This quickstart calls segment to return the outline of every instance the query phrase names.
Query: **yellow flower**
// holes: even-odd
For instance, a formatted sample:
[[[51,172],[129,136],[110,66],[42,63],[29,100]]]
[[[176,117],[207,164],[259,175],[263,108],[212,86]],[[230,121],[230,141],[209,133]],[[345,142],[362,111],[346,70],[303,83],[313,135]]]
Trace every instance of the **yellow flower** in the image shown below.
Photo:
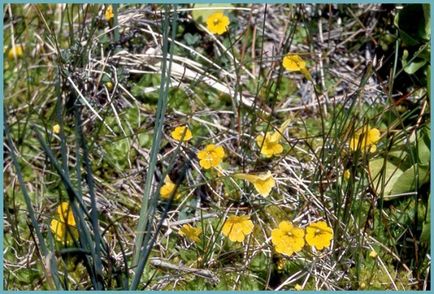
[[[359,149],[363,152],[368,151],[372,153],[376,151],[377,149],[376,144],[380,139],[380,135],[381,135],[379,130],[375,128],[371,128],[368,126],[366,126],[361,128],[355,132],[353,138],[350,139],[349,145],[352,150],[355,151]]]
[[[105,85],[109,91],[113,89],[113,83],[110,81],[109,81],[105,83]]]
[[[348,181],[350,179],[351,173],[347,168],[346,171],[345,169],[343,175],[344,179]]]
[[[291,222],[287,221],[283,221],[279,224],[279,228],[273,229],[271,234],[272,242],[275,247],[276,252],[290,256],[294,253],[301,251],[305,243],[304,238],[305,233],[303,229],[301,228],[294,227]]]
[[[180,127],[176,127],[174,131],[171,132],[171,134],[172,138],[178,141],[189,141],[192,137],[192,133],[188,127],[186,126],[178,126]]]
[[[76,222],[73,214],[68,202],[62,202],[57,209],[57,213],[59,220],[53,218],[50,224],[50,228],[56,240],[60,242],[64,242],[66,245],[70,245],[73,241],[78,239],[78,232],[76,226]]]
[[[275,181],[270,171],[269,171],[265,174],[257,175],[241,174],[243,173],[237,174],[233,176],[240,179],[248,180],[247,181],[253,184],[257,192],[262,196],[267,197],[270,193],[272,189],[275,185]]]
[[[249,216],[244,215],[238,216],[233,215],[228,217],[223,226],[222,230],[222,234],[228,237],[231,241],[236,242],[243,242],[246,236],[250,234],[253,230],[254,226]]]
[[[183,236],[190,240],[194,242],[198,242],[200,241],[199,236],[201,234],[202,230],[201,228],[195,228],[188,224],[184,224],[179,231],[179,235]]]
[[[205,169],[209,169],[213,167],[217,167],[221,162],[225,154],[224,150],[222,146],[217,146],[213,144],[209,144],[203,149],[198,152],[197,155],[200,161],[199,163],[201,167]]]
[[[305,62],[299,55],[295,54],[287,54],[283,59],[282,64],[285,69],[290,72],[299,71],[305,75],[306,79],[311,80],[312,78],[307,68],[306,69],[306,64]]]
[[[283,59],[282,65],[283,65],[285,69],[291,72],[294,71],[301,71],[301,70],[306,68],[306,66],[305,62],[299,55],[295,54],[287,54]]]
[[[74,216],[72,210],[69,206],[69,202],[63,202],[58,206],[57,211],[58,216],[59,214],[60,221],[65,223],[68,225],[72,226],[76,226],[76,224]]]
[[[286,264],[286,260],[282,258],[278,260],[277,263],[277,269],[280,271],[284,270]]]
[[[207,28],[211,33],[215,34],[220,35],[226,32],[230,23],[229,18],[222,13],[220,12],[216,12],[209,16],[207,20]]]
[[[19,58],[23,56],[23,46],[21,45],[15,45],[15,46],[11,48],[8,52],[8,56],[7,54],[9,60],[14,60],[15,58]]]
[[[114,16],[113,9],[112,5],[109,5],[106,10],[105,13],[105,15],[104,16],[107,21],[110,21],[113,17]]]
[[[267,132],[264,139],[264,135],[259,135],[256,137],[256,141],[257,145],[261,148],[260,153],[261,151],[261,154],[268,158],[282,153],[283,151],[283,147],[280,143],[280,140],[281,136],[279,133],[275,132]]]
[[[295,291],[296,290],[299,291],[303,290],[303,287],[301,285],[297,284],[294,286]]]
[[[164,180],[164,184],[160,189],[160,195],[162,199],[169,200],[171,196],[171,195],[175,189],[176,185],[173,183],[168,175],[167,174]],[[180,198],[180,194],[178,193],[174,196],[174,200],[178,200]]]
[[[370,253],[369,255],[370,257],[375,259],[378,255],[376,251],[373,249]]]
[[[53,133],[58,134],[60,131],[60,125],[58,124],[54,124],[56,125],[53,125],[52,129]]]
[[[310,246],[314,246],[317,250],[321,250],[325,248],[326,247],[330,246],[331,241],[333,238],[333,230],[323,221],[319,221],[309,225],[306,229],[306,241]]]
[[[289,124],[291,120],[292,119],[287,119],[280,127],[277,131],[271,132],[267,132],[265,135],[265,139],[263,135],[258,135],[256,138],[256,142],[258,146],[258,147],[262,149],[260,150],[261,154],[268,158],[273,157],[271,156],[277,155],[283,152],[283,147],[280,143],[281,138],[283,133]]]

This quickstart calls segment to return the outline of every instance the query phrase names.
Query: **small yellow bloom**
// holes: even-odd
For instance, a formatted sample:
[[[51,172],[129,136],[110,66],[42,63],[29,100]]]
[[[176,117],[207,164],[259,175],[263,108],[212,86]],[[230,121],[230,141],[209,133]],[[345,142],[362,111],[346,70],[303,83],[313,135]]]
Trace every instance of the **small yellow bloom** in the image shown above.
[[[243,173],[237,174],[235,174],[234,177],[246,180],[252,184],[253,184],[257,192],[262,196],[267,197],[270,193],[272,189],[275,185],[275,181],[270,171],[269,171],[265,174],[257,175],[241,174]]]
[[[54,124],[56,125],[53,125],[52,129],[53,133],[58,134],[60,131],[60,125],[58,124]]]
[[[189,141],[192,137],[192,133],[188,127],[186,126],[178,126],[180,127],[176,127],[174,131],[171,132],[171,134],[172,138],[178,141]]]
[[[110,81],[109,81],[105,83],[105,85],[110,92],[113,88],[113,83]]]
[[[197,154],[197,156],[200,161],[199,162],[200,166],[205,169],[209,169],[213,167],[217,167],[221,162],[225,154],[224,150],[222,146],[217,146],[213,144],[208,144],[204,149],[200,150]]]
[[[312,78],[307,68],[306,69],[306,64],[305,62],[299,55],[295,54],[287,54],[283,59],[282,64],[285,69],[290,72],[299,71],[305,75],[306,79],[311,80]]]
[[[168,175],[167,174],[164,180],[164,184],[160,189],[160,194],[161,198],[165,200],[169,200],[172,194],[175,189],[176,185],[173,183]],[[178,193],[174,196],[174,200],[178,200],[180,198],[180,194]]]
[[[369,255],[370,257],[375,259],[378,255],[376,251],[374,250],[372,250]]]
[[[104,16],[107,21],[110,21],[113,17],[114,16],[113,9],[112,5],[109,5],[106,10],[105,13],[105,15]]]
[[[280,272],[281,271],[284,269],[286,264],[286,260],[282,258],[278,260],[277,263],[277,268]]]
[[[304,239],[305,231],[301,228],[294,227],[292,223],[288,221],[282,221],[277,228],[272,230],[271,236],[272,238],[272,242],[275,247],[276,252],[290,256],[294,253],[301,251],[305,243]]]
[[[222,234],[228,237],[231,241],[236,242],[243,242],[246,236],[250,234],[253,230],[254,226],[249,216],[244,215],[238,216],[233,215],[228,217],[223,226],[222,230]]]
[[[376,144],[380,139],[380,135],[381,135],[379,130],[375,128],[371,128],[368,126],[366,126],[361,128],[355,132],[353,138],[350,139],[349,145],[352,150],[355,151],[359,149],[363,152],[368,151],[372,153],[376,151],[377,149]]]
[[[331,241],[333,238],[333,232],[332,228],[329,227],[326,222],[322,221],[318,221],[309,225],[306,229],[306,241],[310,246],[314,246],[317,250],[321,250],[325,248],[326,247],[330,246]]]
[[[297,284],[294,286],[295,291],[296,290],[299,291],[303,290],[303,287],[301,285]]]
[[[347,168],[346,171],[345,169],[343,175],[344,179],[348,181],[350,179],[351,173]]]
[[[69,205],[69,202],[63,202],[58,206],[57,211],[58,216],[59,214],[60,221],[65,223],[68,225],[72,226],[76,226],[76,224],[74,216],[72,210]]]
[[[21,45],[15,45],[15,46],[11,48],[8,52],[8,56],[7,54],[9,60],[13,60],[17,58],[19,58],[23,56],[23,46]]]
[[[282,65],[283,65],[285,69],[291,72],[294,71],[300,71],[305,68],[306,68],[306,64],[305,62],[299,55],[295,54],[287,54],[283,59]]]
[[[200,241],[199,237],[200,233],[201,235],[202,229],[198,227],[199,228],[192,227],[192,226],[188,224],[184,224],[179,231],[179,235],[183,236],[190,240],[194,242],[198,242]]]
[[[57,213],[59,220],[53,218],[50,224],[50,228],[56,240],[60,242],[64,242],[66,245],[70,245],[73,241],[78,239],[78,232],[76,226],[76,222],[73,214],[68,202],[62,202],[57,209]]]
[[[280,143],[280,140],[281,136],[279,133],[275,132],[267,132],[264,139],[264,135],[259,135],[256,137],[256,141],[257,145],[261,148],[260,153],[261,151],[261,154],[268,158],[272,157],[272,156],[281,154],[283,151],[283,147]]]
[[[268,158],[269,158],[275,155],[281,154],[283,151],[283,147],[280,143],[281,138],[283,133],[289,124],[291,120],[292,119],[287,119],[280,127],[278,131],[270,132],[266,132],[265,137],[262,135],[258,135],[256,138],[256,142],[258,146],[258,147],[262,149],[260,150],[261,154]]]
[[[222,13],[220,12],[216,12],[209,16],[207,20],[207,28],[211,33],[215,34],[220,35],[226,32],[230,23],[229,18]]]

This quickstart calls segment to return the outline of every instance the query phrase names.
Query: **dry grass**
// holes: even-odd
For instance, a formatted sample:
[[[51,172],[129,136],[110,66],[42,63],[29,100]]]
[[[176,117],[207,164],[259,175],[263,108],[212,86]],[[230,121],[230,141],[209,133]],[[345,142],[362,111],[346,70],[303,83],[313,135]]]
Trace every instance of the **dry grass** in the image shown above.
[[[352,158],[345,144],[363,123],[376,124],[383,120],[383,114],[396,108],[388,101],[403,94],[388,88],[391,82],[369,72],[370,65],[376,71],[383,66],[370,45],[377,43],[375,32],[383,9],[381,5],[345,5],[341,12],[333,5],[265,5],[253,4],[231,10],[235,25],[229,36],[215,36],[192,18],[191,9],[178,9],[179,27],[194,26],[202,41],[190,46],[179,33],[176,40],[166,39],[175,49],[171,62],[169,102],[152,190],[158,190],[166,172],[175,178],[185,169],[185,178],[179,188],[183,198],[170,207],[160,229],[159,224],[165,210],[162,204],[155,205],[155,215],[150,224],[150,230],[157,233],[151,256],[139,287],[156,290],[181,289],[246,289],[289,290],[298,285],[311,290],[337,290],[375,288],[399,290],[424,289],[429,285],[429,273],[423,274],[410,263],[415,257],[401,257],[397,248],[384,243],[385,236],[378,236],[375,211],[384,216],[391,212],[382,204],[382,196],[372,191],[368,176],[352,177],[353,191],[341,177]],[[61,164],[65,164],[90,214],[92,198],[83,175],[77,183],[77,154],[74,131],[75,124],[71,104],[81,104],[82,126],[89,147],[101,233],[108,249],[104,261],[104,274],[108,276],[105,287],[121,288],[110,271],[122,269],[127,259],[130,281],[135,269],[131,263],[146,178],[151,156],[151,136],[157,119],[155,97],[161,90],[159,80],[164,60],[162,23],[164,16],[164,8],[154,5],[121,5],[116,25],[104,22],[102,9],[92,5],[75,6],[69,28],[66,18],[71,6],[58,3],[45,12],[39,5],[6,6],[4,31],[8,33],[7,46],[26,41],[26,55],[13,70],[9,66],[10,82],[5,87],[5,103],[14,146],[5,145],[5,157],[4,284],[7,289],[48,289],[47,279],[41,268],[48,267],[26,215],[16,173],[9,156],[13,147],[27,176],[26,187],[32,197],[32,205],[44,236],[48,235],[50,222],[59,200],[67,197],[62,182],[28,126],[33,125],[43,134]],[[285,218],[302,227],[318,220],[325,220],[334,227],[335,237],[328,249],[320,252],[306,250],[289,258],[279,255],[273,249],[270,232]],[[276,128],[290,116],[292,124],[284,133],[285,153],[271,160],[263,160],[254,139],[261,131]],[[60,268],[67,268],[68,276],[59,270],[63,286],[72,289],[90,289],[94,287],[81,263],[74,269],[70,263],[76,256],[60,257],[60,247],[51,245],[50,254],[55,254]],[[221,226],[228,214],[250,214],[256,229],[242,244],[231,243],[220,234]],[[257,195],[252,187],[231,177],[236,172],[260,172],[272,170],[277,184],[269,198]],[[210,142],[224,146],[227,155],[221,176],[201,169],[195,154]],[[298,73],[286,73],[281,70],[281,58],[287,52],[296,52],[308,61],[314,84]],[[206,234],[200,247],[180,238],[176,232],[186,223],[199,225]],[[193,127],[195,142],[182,147],[169,136],[174,127],[186,123]],[[412,100],[422,104],[417,125],[408,125],[408,130],[414,133],[427,122],[426,91]],[[382,153],[393,138],[404,137],[402,127],[392,124],[383,135]],[[64,134],[51,134],[51,127],[57,120],[55,106],[61,100]],[[71,29],[84,63],[77,62],[65,28]],[[340,106],[350,123],[333,126],[333,117]],[[20,81],[20,75],[30,76],[42,75],[33,86]],[[71,70],[60,75],[61,95],[56,97],[57,69]],[[373,261],[367,256],[374,249],[382,253]],[[286,269],[277,270],[277,260],[286,260]],[[15,28],[27,22],[27,27],[18,36]],[[69,50],[71,63],[59,58]],[[430,262],[428,249],[424,262],[428,272]],[[126,145],[113,156],[122,139]],[[365,217],[363,205],[368,205],[369,217]],[[280,80],[288,87],[276,89]],[[259,259],[261,270],[252,270]],[[374,270],[382,274],[367,278]],[[251,289],[245,281],[255,280]],[[326,17],[329,12],[340,17]],[[174,167],[168,170],[174,157]],[[34,273],[22,273],[27,268]],[[25,279],[35,279],[29,285]]]

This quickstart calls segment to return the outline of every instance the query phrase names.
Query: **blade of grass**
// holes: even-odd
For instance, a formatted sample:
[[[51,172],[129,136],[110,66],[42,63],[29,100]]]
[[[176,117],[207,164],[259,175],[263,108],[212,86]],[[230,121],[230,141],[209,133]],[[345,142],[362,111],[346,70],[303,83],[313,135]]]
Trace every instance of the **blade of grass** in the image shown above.
[[[86,208],[81,200],[82,197],[78,195],[71,182],[69,177],[65,173],[62,169],[59,164],[56,160],[53,153],[45,141],[40,133],[37,129],[33,124],[31,127],[35,133],[37,138],[50,162],[53,166],[61,178],[64,185],[69,198],[73,213],[75,219],[78,220],[77,224],[79,233],[80,243],[84,248],[86,250],[90,250],[93,260],[95,257],[95,251],[92,245],[91,239],[92,241],[91,235],[87,226],[83,215],[85,214],[89,219],[91,218],[86,211]],[[96,289],[99,285],[95,276],[93,267],[87,266],[89,275],[91,279],[92,283]],[[92,265],[92,262],[86,259],[84,260]],[[78,203],[81,209],[77,206],[77,202]]]
[[[153,142],[150,153],[149,165],[146,176],[144,191],[144,195],[141,207],[138,225],[136,230],[136,234],[132,264],[133,266],[137,265],[144,237],[144,232],[147,226],[148,216],[148,204],[151,194],[153,176],[157,162],[157,155],[159,151],[163,130],[164,120],[168,97],[168,85],[170,81],[170,76],[168,77],[167,65],[168,45],[168,37],[169,25],[168,12],[166,7],[165,16],[165,20],[163,24],[163,58],[161,66],[161,74],[160,93],[157,106],[156,117],[156,122],[152,142]]]
[[[54,256],[49,252],[47,248],[37,219],[34,212],[30,197],[27,191],[26,187],[18,160],[14,151],[13,142],[9,130],[7,122],[7,113],[5,109],[4,114],[4,128],[8,145],[10,150],[10,154],[13,164],[15,168],[18,180],[25,202],[28,214],[37,237],[39,245],[43,258],[47,260],[53,271],[49,274],[47,271],[47,267],[44,263],[43,267],[50,287],[53,287],[52,283],[54,283],[54,287],[58,290],[62,290],[58,276],[57,268],[54,263],[51,262]]]
[[[142,246],[147,244],[143,243],[145,229],[150,227],[151,219],[154,214],[149,212],[155,211],[156,201],[153,201],[153,207],[148,207],[150,201],[156,193],[151,193],[153,176],[157,162],[157,156],[160,146],[163,130],[165,114],[168,102],[168,93],[170,85],[170,72],[174,45],[170,46],[170,53],[169,52],[169,44],[168,40],[169,30],[169,7],[167,4],[165,11],[164,21],[162,25],[163,35],[163,55],[161,76],[160,93],[157,107],[156,120],[156,124],[154,129],[153,142],[150,154],[150,160],[145,182],[144,195],[140,213],[139,222],[136,231],[136,238],[134,246],[133,266],[137,265],[132,283],[129,290],[135,290],[140,280],[143,270],[151,249],[151,247],[145,248],[143,256],[141,258]],[[172,38],[174,39],[176,35],[177,19],[177,14],[174,13],[172,24]],[[150,230],[147,230],[146,239],[150,240]],[[151,240],[152,244],[155,240],[158,230]],[[160,227],[165,217],[162,217]],[[167,66],[168,55],[169,54],[169,63]]]
[[[84,138],[81,121],[79,106],[75,105],[74,108],[74,112],[76,119],[76,134],[78,138],[78,142],[80,143],[83,154],[84,163],[86,172],[86,182],[88,186],[91,203],[91,219],[92,227],[95,241],[95,245],[94,252],[95,250],[95,255],[93,259],[94,264],[97,283],[97,290],[104,289],[103,276],[103,271],[101,255],[101,250],[100,246],[102,241],[100,233],[100,228],[98,220],[98,213],[96,205],[96,200],[93,177],[92,168],[89,158],[89,154],[87,144]]]

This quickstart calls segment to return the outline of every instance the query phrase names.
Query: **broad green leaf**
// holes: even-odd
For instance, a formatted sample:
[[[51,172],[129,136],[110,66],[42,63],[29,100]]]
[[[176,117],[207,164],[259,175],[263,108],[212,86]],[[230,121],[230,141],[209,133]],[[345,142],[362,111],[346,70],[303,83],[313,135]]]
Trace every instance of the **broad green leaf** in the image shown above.
[[[425,35],[422,37],[427,41],[429,41],[431,36],[431,31],[430,14],[430,5],[428,4],[421,4],[423,5],[423,9],[425,22]]]
[[[403,173],[403,171],[388,161],[386,161],[382,158],[377,159],[369,161],[369,168],[370,174],[372,181],[371,183],[374,190],[380,195],[382,191],[385,196],[390,194],[392,189],[395,183],[398,179]],[[384,188],[382,187],[384,182]]]
[[[428,210],[426,216],[426,220],[423,222],[421,235],[420,237],[420,241],[423,242],[429,242],[430,240],[430,230],[431,226],[430,217],[430,195],[428,198],[427,204],[428,202]]]
[[[424,59],[415,58],[413,61],[407,64],[404,63],[404,61],[403,61],[403,65],[404,71],[408,74],[413,74],[416,72],[426,64],[427,64],[428,61]]]
[[[408,50],[404,50],[403,53],[401,61],[405,72],[409,74],[413,74],[428,63],[430,59],[430,53],[427,46],[421,46],[418,51],[414,52],[410,58]]]
[[[415,165],[404,171],[394,184],[390,194],[391,197],[387,197],[387,201],[393,198],[396,198],[396,194],[397,195],[408,192],[415,191],[423,185],[429,181],[429,168]],[[417,186],[416,179],[416,174],[417,172],[419,177]]]
[[[428,167],[430,162],[430,130],[428,127],[424,127],[418,132],[417,147],[417,152],[420,166]]]

